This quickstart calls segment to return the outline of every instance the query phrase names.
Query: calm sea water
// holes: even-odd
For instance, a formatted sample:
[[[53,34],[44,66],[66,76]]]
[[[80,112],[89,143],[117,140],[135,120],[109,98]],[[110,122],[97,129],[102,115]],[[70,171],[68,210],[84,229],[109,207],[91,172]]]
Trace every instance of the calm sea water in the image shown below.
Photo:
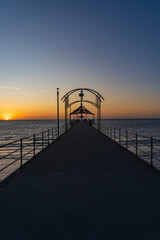
[[[11,142],[18,139],[33,135],[34,134],[42,132],[53,128],[57,126],[57,124],[56,120],[12,120],[8,121],[0,121],[0,145]],[[64,120],[60,120],[60,125],[64,123]]]
[[[127,130],[150,137],[152,137],[160,139],[160,119],[103,119],[102,122],[102,124],[122,129]]]
[[[116,130],[110,130],[114,128],[108,128],[107,133],[110,137],[121,145],[138,156],[151,165],[151,164],[155,167],[160,170],[160,119],[118,119],[109,119],[111,120],[104,119],[106,120],[102,120],[102,124],[108,126],[114,127]],[[120,131],[117,129],[121,129],[121,131]],[[127,130],[128,132],[124,131]]]
[[[37,133],[40,133],[53,128],[57,126],[56,120],[27,120],[19,121],[0,121],[0,146],[28,136],[31,136]],[[160,119],[103,119],[102,124],[125,130],[129,130],[129,131],[141,134],[149,137],[153,137],[160,140]],[[14,171],[20,166],[20,160],[16,161],[14,164],[10,165],[14,160],[20,157],[20,141],[18,141],[15,146],[11,145],[4,147],[0,148],[0,159],[3,155],[7,155],[6,159],[1,159],[0,164],[0,169],[2,169],[6,166],[10,166],[1,171],[0,172],[0,182],[4,179]],[[149,162],[150,160],[150,140],[142,139],[142,145],[138,143],[139,148],[138,153],[140,157]],[[160,169],[159,160],[156,163],[156,158],[160,159],[160,141],[154,140],[154,147],[157,147],[153,151],[154,163],[156,167]],[[129,140],[128,144],[130,145],[129,150],[135,153],[135,140]],[[23,159],[23,163],[33,157],[33,143],[31,147],[32,148],[31,153],[27,155],[28,159],[27,160],[25,156]],[[8,153],[14,151],[14,147],[19,150],[8,157]],[[122,137],[122,145],[125,144],[125,138]],[[31,150],[26,148],[23,150],[23,154],[25,154],[24,150],[25,152]],[[64,124],[64,120],[60,120],[60,125]],[[41,150],[41,145],[39,150]],[[24,146],[24,140],[23,143]],[[28,142],[25,143],[28,144]],[[145,152],[145,154],[142,153]]]
[[[56,120],[15,120],[13,121],[0,121],[0,145],[17,140],[21,138],[35,134],[52,128],[56,127]],[[104,119],[103,118],[102,123],[103,124],[115,127],[115,128],[119,128],[132,131],[141,134],[148,136],[152,136],[152,137],[160,139],[160,119]],[[64,124],[64,120],[60,120],[60,124]]]

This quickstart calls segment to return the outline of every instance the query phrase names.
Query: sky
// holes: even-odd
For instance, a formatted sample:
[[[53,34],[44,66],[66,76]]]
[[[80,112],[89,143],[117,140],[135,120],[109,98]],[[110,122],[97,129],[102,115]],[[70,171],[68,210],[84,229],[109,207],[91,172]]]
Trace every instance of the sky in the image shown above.
[[[101,93],[105,100],[102,104],[102,118],[160,118],[160,0],[154,0],[51,0],[0,0],[0,119],[49,119],[56,118],[56,89],[60,88],[60,97],[72,89],[81,87],[93,89]],[[64,118],[64,105],[62,101],[60,104],[60,117]],[[87,105],[87,107],[96,113],[96,109],[91,106]],[[78,92],[72,97],[76,100],[79,99]],[[92,96],[84,95],[90,99],[95,100]],[[72,109],[76,108],[76,104]]]

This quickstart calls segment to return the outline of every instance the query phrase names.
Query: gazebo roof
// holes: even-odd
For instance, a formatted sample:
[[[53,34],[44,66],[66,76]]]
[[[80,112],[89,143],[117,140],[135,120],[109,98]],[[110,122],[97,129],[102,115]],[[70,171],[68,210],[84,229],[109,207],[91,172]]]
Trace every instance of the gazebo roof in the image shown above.
[[[81,107],[82,106],[79,107],[71,113],[70,114],[70,115],[77,114],[82,114],[80,113],[84,114],[88,114],[95,115],[83,106]]]

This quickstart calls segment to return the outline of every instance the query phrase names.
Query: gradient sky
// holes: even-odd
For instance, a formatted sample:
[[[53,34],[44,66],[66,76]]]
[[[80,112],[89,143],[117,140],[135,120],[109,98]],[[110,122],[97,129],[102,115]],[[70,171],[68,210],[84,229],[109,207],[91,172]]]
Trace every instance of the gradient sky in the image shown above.
[[[160,117],[160,0],[154,0],[51,0],[0,0],[0,7],[0,120],[8,117],[11,119],[31,119],[56,118],[56,88],[59,87],[61,97],[68,91],[74,88],[81,87],[88,87],[97,90],[104,96],[105,100],[102,106],[102,116],[105,118],[117,118]],[[61,117],[64,117],[64,107],[61,102]]]

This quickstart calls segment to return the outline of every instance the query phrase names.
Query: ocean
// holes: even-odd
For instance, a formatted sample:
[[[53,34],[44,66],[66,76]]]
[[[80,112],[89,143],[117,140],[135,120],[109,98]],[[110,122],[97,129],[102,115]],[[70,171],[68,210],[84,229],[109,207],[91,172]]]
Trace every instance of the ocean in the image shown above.
[[[0,145],[2,145],[19,139],[22,138],[51,129],[57,126],[57,122],[54,118],[53,120],[18,120],[0,121]],[[102,119],[102,124],[122,129],[131,131],[140,134],[150,137],[152,137],[160,139],[160,119]],[[64,120],[60,120],[60,125],[64,124]]]
[[[57,122],[54,118],[53,120],[18,120],[0,121],[0,182],[14,171],[20,166],[20,160],[21,152],[20,148],[21,144],[20,139],[32,136],[32,137],[23,140],[23,164],[31,158],[33,157],[33,135],[36,134],[36,148],[35,153],[38,153],[42,148],[42,134],[38,134],[53,128],[57,127]],[[143,135],[149,137],[149,138],[138,136],[138,156],[145,160],[150,164],[151,154],[151,137],[153,137],[153,152],[154,166],[160,169],[160,119],[102,119],[102,124],[116,129],[117,135],[112,132],[111,136],[112,140],[116,135],[117,139],[116,139],[118,143],[119,141],[118,133],[120,128],[121,130],[121,145],[125,147],[126,145],[126,133],[124,130],[128,130],[128,149],[134,153],[136,153],[135,133]],[[44,134],[44,146],[47,146],[48,142],[48,135],[47,131],[45,136]],[[3,145],[13,142],[19,140],[18,142],[4,146]],[[60,120],[60,125],[64,125],[64,120]],[[52,133],[50,130],[49,136],[52,137]],[[129,133],[133,131],[133,135]],[[11,151],[14,153],[10,155]],[[9,165],[9,167],[5,167]]]
[[[18,120],[0,121],[0,145],[2,145],[25,137],[51,129],[57,126],[57,122],[54,118],[53,120]],[[129,130],[129,131],[144,135],[146,136],[160,139],[160,119],[102,119],[102,124],[120,129]],[[60,125],[64,124],[64,120],[60,120]]]
[[[30,136],[53,128],[57,126],[57,120],[53,119],[54,120],[16,120],[0,121],[0,145],[6,144],[19,139],[22,138]],[[64,122],[64,120],[60,120],[60,124],[61,126]]]
[[[160,139],[160,119],[156,118],[158,119],[102,119],[102,124],[114,127],[120,129],[126,130],[147,136],[147,137],[151,137]]]
[[[103,119],[102,122],[103,125],[101,128],[101,131],[106,134],[113,140],[115,141],[122,146],[126,148],[151,165],[160,170],[160,119]]]

